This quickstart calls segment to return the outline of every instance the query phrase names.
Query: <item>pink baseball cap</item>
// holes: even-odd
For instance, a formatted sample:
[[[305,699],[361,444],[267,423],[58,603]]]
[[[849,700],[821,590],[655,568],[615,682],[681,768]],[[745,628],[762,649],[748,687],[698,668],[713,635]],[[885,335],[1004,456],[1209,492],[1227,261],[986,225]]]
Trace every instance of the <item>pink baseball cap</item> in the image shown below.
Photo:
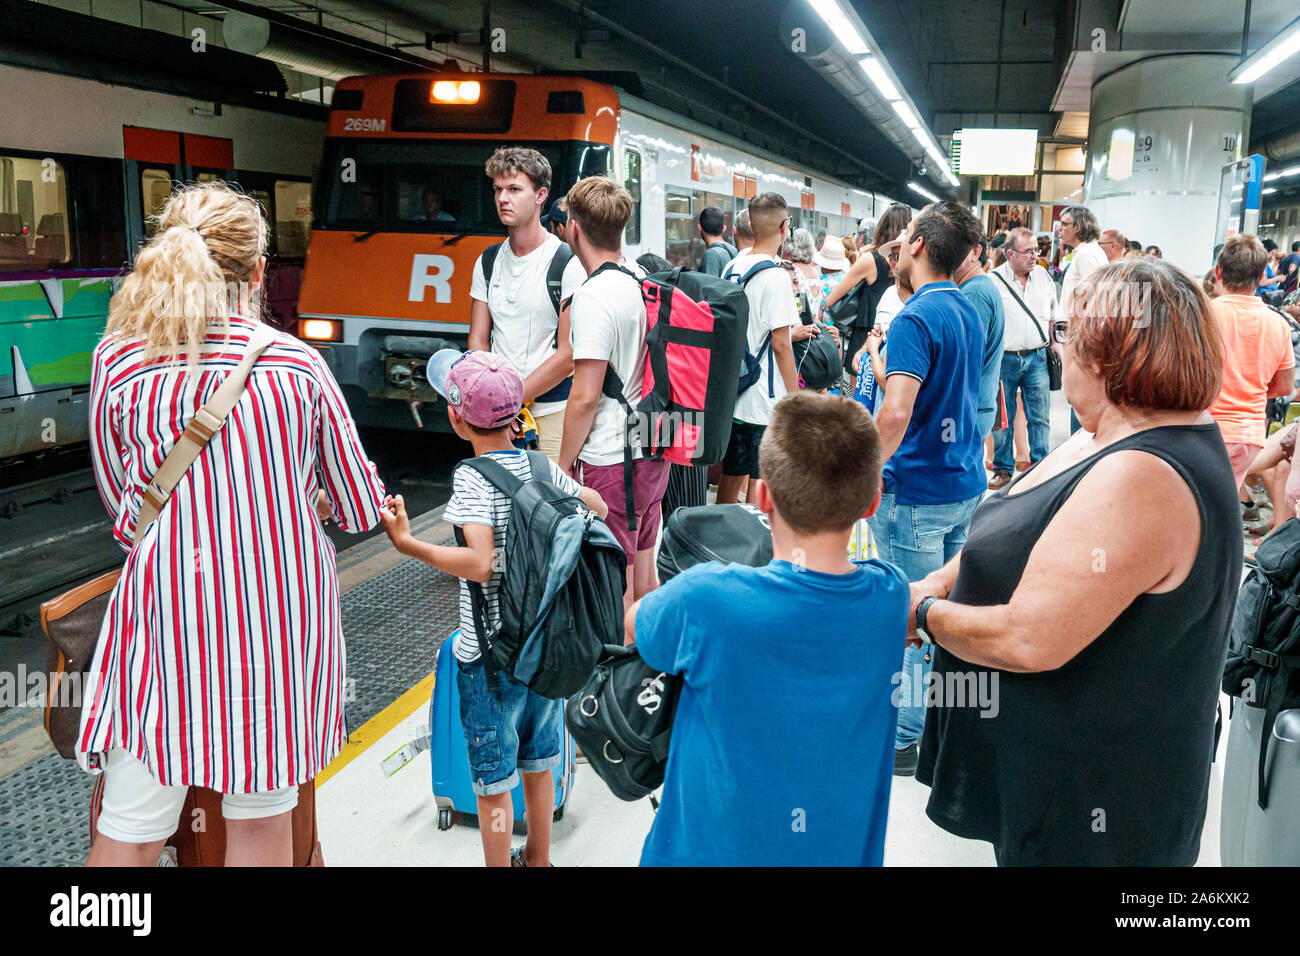
[[[469,424],[484,428],[499,428],[511,422],[517,415],[522,404],[523,382],[518,372],[509,360],[495,353],[478,350],[462,351],[448,348],[440,350],[429,358],[426,368],[427,378],[431,385]]]

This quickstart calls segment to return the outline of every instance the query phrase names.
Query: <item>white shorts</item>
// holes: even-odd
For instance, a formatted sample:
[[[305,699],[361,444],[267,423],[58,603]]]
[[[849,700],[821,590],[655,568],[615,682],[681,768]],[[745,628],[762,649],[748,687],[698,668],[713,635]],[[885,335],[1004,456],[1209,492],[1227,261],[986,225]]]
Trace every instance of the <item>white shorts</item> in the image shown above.
[[[108,838],[127,843],[149,843],[167,839],[178,827],[188,787],[161,785],[149,772],[143,763],[124,749],[116,748],[108,752],[104,765],[104,782],[102,806],[97,823],[97,831]],[[298,786],[291,786],[274,791],[246,794],[222,794],[222,816],[228,820],[261,819],[294,810],[298,801]]]

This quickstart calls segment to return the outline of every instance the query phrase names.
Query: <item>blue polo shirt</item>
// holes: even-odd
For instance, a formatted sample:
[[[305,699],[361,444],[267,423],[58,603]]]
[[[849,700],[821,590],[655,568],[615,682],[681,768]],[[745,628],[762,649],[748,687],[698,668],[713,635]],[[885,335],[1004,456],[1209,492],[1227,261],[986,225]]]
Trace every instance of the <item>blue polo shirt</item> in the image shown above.
[[[878,560],[863,561],[849,574],[827,574],[775,559],[763,568],[709,563],[693,566],[644,598],[636,615],[636,644],[647,665],[682,677],[659,810],[642,851],[642,866],[881,866],[892,776],[897,715],[894,696],[909,607],[909,585],[899,569]]]
[[[979,405],[977,413],[977,427],[981,438],[987,437],[991,432],[997,416],[997,398],[1001,372],[1005,318],[1002,298],[990,277],[978,273],[961,284],[960,290],[976,308],[984,331],[984,345],[979,390]]]
[[[905,375],[921,382],[908,427],[898,449],[884,466],[884,490],[902,504],[919,505],[948,504],[966,500],[985,490],[986,481],[982,463],[982,436],[978,428],[979,391],[986,346],[985,330],[974,306],[952,281],[928,283],[917,290],[891,322],[887,339],[886,376]]]

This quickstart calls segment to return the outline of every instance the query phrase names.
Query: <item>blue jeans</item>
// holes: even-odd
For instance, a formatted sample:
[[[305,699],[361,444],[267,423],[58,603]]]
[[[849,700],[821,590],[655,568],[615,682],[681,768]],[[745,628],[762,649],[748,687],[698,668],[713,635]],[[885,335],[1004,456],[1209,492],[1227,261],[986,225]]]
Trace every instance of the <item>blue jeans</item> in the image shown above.
[[[457,661],[457,687],[460,698],[460,709],[474,792],[481,797],[510,792],[519,782],[518,773],[551,770],[560,765],[563,727],[563,701],[545,698],[529,690],[527,686],[500,672],[496,674],[496,693],[488,687],[484,664],[480,658],[469,665]]]
[[[1001,376],[1007,409],[1008,429],[994,433],[994,469],[1014,474],[1015,464],[1014,427],[1016,416],[1016,396],[1018,391],[1023,395],[1027,424],[1031,464],[1044,459],[1049,451],[1049,409],[1050,391],[1045,350],[1041,349],[1031,355],[1021,356],[1008,352],[1002,357]]]
[[[898,504],[894,493],[884,493],[878,510],[869,522],[881,559],[899,566],[910,582],[919,581],[940,568],[963,548],[971,515],[983,497],[982,493],[966,500],[949,504],[929,505]],[[895,748],[902,749],[917,742],[924,728],[925,708],[923,703],[913,703],[913,699],[924,702],[926,679],[930,669],[929,647],[906,647],[898,693],[899,705]]]

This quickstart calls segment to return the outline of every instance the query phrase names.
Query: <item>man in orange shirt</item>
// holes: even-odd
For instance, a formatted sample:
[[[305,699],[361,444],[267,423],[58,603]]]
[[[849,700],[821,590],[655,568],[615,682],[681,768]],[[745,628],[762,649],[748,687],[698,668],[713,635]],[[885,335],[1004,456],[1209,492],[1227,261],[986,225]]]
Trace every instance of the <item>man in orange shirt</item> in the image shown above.
[[[1294,359],[1288,326],[1254,294],[1267,260],[1267,254],[1256,236],[1245,234],[1231,237],[1222,249],[1214,272],[1224,293],[1211,301],[1224,343],[1224,370],[1220,394],[1207,410],[1219,426],[1233,469],[1238,488],[1266,438],[1265,400],[1290,395],[1294,389]]]

